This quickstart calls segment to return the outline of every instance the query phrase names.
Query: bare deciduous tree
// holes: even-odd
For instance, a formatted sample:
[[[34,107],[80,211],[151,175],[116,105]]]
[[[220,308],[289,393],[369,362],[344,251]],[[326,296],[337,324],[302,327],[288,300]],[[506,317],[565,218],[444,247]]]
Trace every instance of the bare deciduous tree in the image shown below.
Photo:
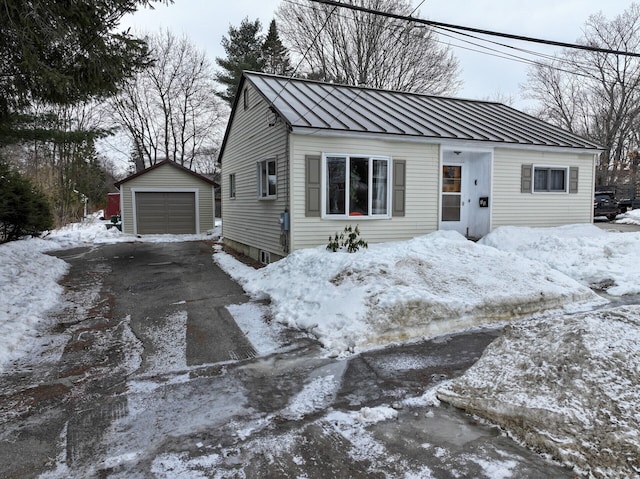
[[[135,79],[126,84],[122,92],[110,102],[116,123],[123,127],[131,141],[134,160],[138,160],[137,169],[150,166],[165,159],[170,159],[189,168],[197,166],[196,157],[216,147],[225,114],[225,108],[215,94],[214,74],[204,52],[200,51],[184,37],[176,38],[169,30],[149,37],[148,42],[153,63],[149,68],[140,72]]]
[[[304,59],[303,66],[310,77],[329,81],[380,88],[435,94],[452,94],[461,86],[458,77],[458,62],[449,47],[438,43],[437,34],[429,27],[378,15],[313,3],[307,0],[302,0],[298,3],[282,2],[276,13],[283,41],[293,53]],[[407,0],[347,0],[348,3],[394,14],[409,15],[413,9]]]
[[[589,51],[564,50],[554,59],[535,66],[529,71],[525,91],[527,96],[538,101],[537,114],[551,122],[597,142],[608,150],[601,157],[596,180],[598,184],[622,184],[635,180],[630,177],[630,153],[638,147],[636,133],[640,118],[640,59],[634,57]],[[614,50],[634,52],[640,51],[640,6],[634,3],[620,15],[610,21],[601,14],[592,15],[585,24],[582,44]]]
[[[33,102],[28,110],[24,110],[22,140],[4,148],[0,153],[39,189],[49,200],[55,223],[59,225],[81,218],[83,213],[83,202],[85,197],[92,209],[104,203],[109,182],[104,166],[104,160],[97,152],[94,142],[108,133],[103,127],[104,121],[101,115],[101,110],[94,102],[80,103],[72,105],[55,105],[38,102]]]

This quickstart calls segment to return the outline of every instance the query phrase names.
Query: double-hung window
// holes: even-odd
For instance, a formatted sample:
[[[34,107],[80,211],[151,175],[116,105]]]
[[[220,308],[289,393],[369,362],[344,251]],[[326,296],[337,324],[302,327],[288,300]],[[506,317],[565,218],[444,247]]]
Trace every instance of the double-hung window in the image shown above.
[[[542,167],[534,166],[534,192],[567,192],[567,168],[547,167]]]
[[[384,157],[376,157],[356,155],[342,155],[326,154],[324,158],[324,214],[328,217],[352,217],[356,216],[385,218],[390,217],[390,201],[391,159]]]
[[[276,197],[277,193],[277,178],[276,159],[271,159],[269,160],[265,160],[258,163],[258,197],[264,199],[272,199]]]

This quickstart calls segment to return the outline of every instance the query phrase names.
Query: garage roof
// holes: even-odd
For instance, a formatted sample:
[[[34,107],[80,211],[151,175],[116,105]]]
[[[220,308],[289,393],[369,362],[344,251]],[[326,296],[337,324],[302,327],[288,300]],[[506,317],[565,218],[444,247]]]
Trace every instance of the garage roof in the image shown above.
[[[166,159],[147,168],[129,176],[119,181],[114,184],[116,188],[119,188],[121,184],[125,183],[146,173],[160,167],[164,165],[169,165],[178,169],[186,172],[212,185],[216,188],[220,186],[212,179],[204,175],[200,174],[173,161],[168,159]]]
[[[599,145],[513,108],[496,102],[459,99],[326,83],[257,73],[245,72],[241,81],[239,92],[245,81],[251,83],[277,113],[286,121],[293,131],[300,133],[311,133],[323,130],[341,132],[390,135],[449,140],[466,140],[507,144],[601,150]]]

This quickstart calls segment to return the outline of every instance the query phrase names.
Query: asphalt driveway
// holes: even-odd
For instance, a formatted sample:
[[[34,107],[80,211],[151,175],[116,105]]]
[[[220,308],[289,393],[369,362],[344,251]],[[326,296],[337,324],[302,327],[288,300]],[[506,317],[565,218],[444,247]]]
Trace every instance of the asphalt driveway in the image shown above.
[[[45,348],[11,365],[0,377],[0,478],[155,478],[252,477],[295,478],[467,477],[572,478],[577,475],[526,450],[496,429],[452,408],[419,399],[426,389],[461,374],[477,360],[486,346],[500,334],[500,329],[476,330],[372,351],[341,359],[327,357],[317,343],[302,332],[284,331],[279,351],[260,357],[226,309],[227,305],[248,304],[250,298],[211,261],[212,244],[208,242],[130,243],[62,251],[55,254],[72,265],[64,281],[64,302],[41,331]],[[389,414],[386,420],[368,421],[367,414]]]
[[[171,330],[172,312],[186,311],[186,364],[189,366],[255,357],[255,351],[226,309],[228,305],[242,303],[248,300],[242,289],[211,261],[212,250],[211,244],[204,242],[186,242],[182,243],[139,243],[110,245],[88,253],[74,267],[80,270],[95,261],[106,261],[112,272],[104,278],[104,289],[115,297],[113,315],[120,317],[131,316],[131,326],[135,334],[144,344],[145,351],[153,353],[157,348],[153,340],[157,335],[149,334],[149,330]],[[66,259],[63,253],[57,256]]]

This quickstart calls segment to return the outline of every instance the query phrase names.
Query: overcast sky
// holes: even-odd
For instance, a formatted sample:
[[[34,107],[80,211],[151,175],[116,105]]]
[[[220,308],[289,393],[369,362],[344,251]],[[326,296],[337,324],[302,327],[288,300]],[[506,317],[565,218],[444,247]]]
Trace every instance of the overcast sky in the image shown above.
[[[413,0],[412,4],[419,9],[420,16],[431,20],[516,34],[573,43],[581,36],[583,25],[589,16],[602,11],[609,20],[621,13],[630,5],[629,1],[609,0],[517,0]],[[173,5],[167,6],[157,4],[155,10],[144,9],[125,19],[124,25],[132,27],[138,31],[153,32],[166,27],[177,34],[186,34],[194,44],[205,50],[212,60],[225,54],[220,44],[222,37],[227,34],[230,25],[238,26],[243,18],[260,19],[265,30],[282,0],[175,0]],[[517,98],[521,95],[519,85],[526,80],[527,66],[521,62],[506,60],[456,47],[454,51],[460,62],[463,86],[456,96],[470,98],[492,98],[499,93]],[[554,50],[537,45],[520,43],[519,46],[548,53]],[[463,45],[460,41],[442,37],[443,41]],[[514,106],[524,106],[519,102]]]

